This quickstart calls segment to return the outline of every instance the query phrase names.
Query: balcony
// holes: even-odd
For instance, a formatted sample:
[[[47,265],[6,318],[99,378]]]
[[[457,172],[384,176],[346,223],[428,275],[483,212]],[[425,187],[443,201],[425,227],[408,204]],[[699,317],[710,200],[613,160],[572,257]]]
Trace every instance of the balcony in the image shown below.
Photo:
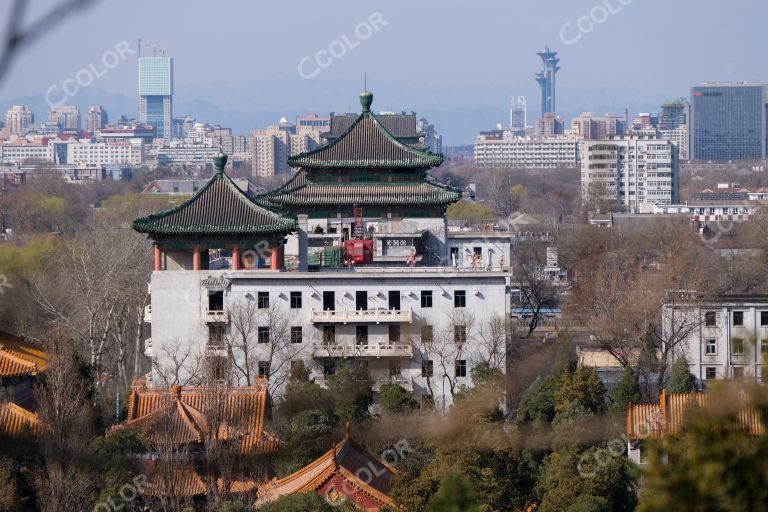
[[[409,392],[413,392],[413,383],[411,379],[404,377],[400,375],[395,375],[397,376],[392,376],[387,379],[375,379],[372,387],[372,391],[379,392],[383,384],[396,384],[402,387],[405,391]]]
[[[207,310],[203,312],[203,322],[208,323],[228,323],[229,319],[228,311],[220,310]]]
[[[146,339],[144,343],[145,347],[144,348],[144,352],[145,356],[150,357],[152,357],[153,352],[152,351],[152,339],[151,337]]]
[[[335,311],[331,310],[317,311],[312,309],[312,323],[339,323],[343,324],[352,323],[401,323],[403,322],[412,323],[413,319],[412,311],[410,309],[400,310],[373,309],[367,310],[349,310]]]
[[[146,305],[144,308],[144,317],[143,319],[145,323],[151,323],[152,321],[152,309],[151,305]]]
[[[332,344],[327,345],[319,344],[315,344],[313,348],[313,357],[373,357],[377,358],[384,357],[406,357],[411,358],[413,354],[413,350],[411,345],[407,343],[399,343],[386,345],[381,344],[369,345],[354,345]]]

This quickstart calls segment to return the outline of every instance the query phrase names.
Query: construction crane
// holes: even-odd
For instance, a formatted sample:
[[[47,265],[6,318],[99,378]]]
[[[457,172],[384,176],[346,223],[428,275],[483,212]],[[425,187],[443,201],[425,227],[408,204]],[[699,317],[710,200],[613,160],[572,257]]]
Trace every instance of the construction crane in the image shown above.
[[[167,52],[166,48],[160,44],[154,43],[142,43],[142,39],[138,37],[138,45],[137,43],[138,52],[137,54],[139,59],[141,56],[141,51],[142,47],[149,47],[153,49],[153,56],[156,57],[160,54],[160,56],[165,57]]]

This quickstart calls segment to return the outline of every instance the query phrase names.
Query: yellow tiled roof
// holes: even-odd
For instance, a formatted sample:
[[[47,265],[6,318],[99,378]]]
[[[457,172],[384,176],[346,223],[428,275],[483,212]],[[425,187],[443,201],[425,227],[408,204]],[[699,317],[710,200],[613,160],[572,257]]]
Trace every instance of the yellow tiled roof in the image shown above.
[[[36,435],[40,433],[41,429],[41,424],[37,414],[27,410],[13,403],[9,402],[0,404],[0,437],[12,437],[24,433],[29,432]]]
[[[12,335],[6,332],[0,331],[0,377],[34,376],[45,371],[48,367],[48,357],[42,348],[35,343],[26,340],[20,337]]]

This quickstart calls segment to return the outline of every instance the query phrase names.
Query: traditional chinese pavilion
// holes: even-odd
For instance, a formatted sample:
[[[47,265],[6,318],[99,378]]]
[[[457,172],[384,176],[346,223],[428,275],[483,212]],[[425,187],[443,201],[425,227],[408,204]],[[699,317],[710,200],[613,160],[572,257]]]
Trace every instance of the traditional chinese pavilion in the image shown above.
[[[460,191],[437,182],[428,174],[429,169],[442,165],[443,155],[431,153],[417,137],[415,115],[375,115],[371,110],[373,95],[366,91],[360,94],[362,113],[353,119],[348,115],[333,115],[327,143],[313,150],[290,157],[287,163],[297,170],[294,176],[281,187],[260,197],[269,204],[298,216],[300,230],[307,232],[310,256],[313,249],[330,246],[339,246],[348,240],[371,240],[372,260],[378,263],[397,262],[404,263],[406,258],[417,250],[422,253],[444,257],[446,232],[445,209],[460,198]],[[303,251],[300,243],[289,249],[299,257]]]
[[[27,433],[36,434],[40,432],[41,425],[38,416],[28,408],[32,400],[32,379],[46,370],[49,364],[49,357],[38,342],[0,331],[0,394],[4,395],[8,402],[0,403],[0,437],[10,437]]]
[[[344,438],[319,458],[285,478],[271,481],[260,488],[255,508],[274,501],[283,496],[298,493],[314,492],[324,497],[331,503],[339,503],[343,500],[350,500],[359,508],[366,511],[377,511],[384,507],[394,507],[394,501],[389,497],[393,479],[397,470],[363,448],[351,439],[348,423]]]
[[[228,156],[220,153],[214,158],[215,174],[211,180],[189,199],[172,209],[136,219],[132,225],[136,231],[147,234],[154,242],[154,271],[169,270],[199,270],[229,268],[233,270],[263,268],[280,271],[283,267],[283,239],[296,228],[296,222],[292,217],[277,213],[257,203],[238,187],[224,171]]]

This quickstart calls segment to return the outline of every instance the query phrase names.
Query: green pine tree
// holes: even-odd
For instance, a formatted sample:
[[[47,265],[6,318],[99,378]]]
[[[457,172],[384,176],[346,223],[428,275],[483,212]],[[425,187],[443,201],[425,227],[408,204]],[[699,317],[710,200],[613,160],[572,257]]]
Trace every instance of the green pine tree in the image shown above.
[[[666,387],[667,393],[690,393],[696,390],[695,377],[690,373],[688,363],[686,358],[683,356],[675,360],[671,370],[669,380]]]
[[[471,482],[464,476],[457,472],[452,472],[445,477],[441,484],[437,495],[432,499],[428,508],[428,512],[479,512],[480,510]]]
[[[611,413],[618,416],[622,416],[626,414],[629,403],[638,403],[641,399],[641,395],[637,376],[631,367],[627,366],[621,379],[617,384],[614,390],[614,399],[611,408]]]

